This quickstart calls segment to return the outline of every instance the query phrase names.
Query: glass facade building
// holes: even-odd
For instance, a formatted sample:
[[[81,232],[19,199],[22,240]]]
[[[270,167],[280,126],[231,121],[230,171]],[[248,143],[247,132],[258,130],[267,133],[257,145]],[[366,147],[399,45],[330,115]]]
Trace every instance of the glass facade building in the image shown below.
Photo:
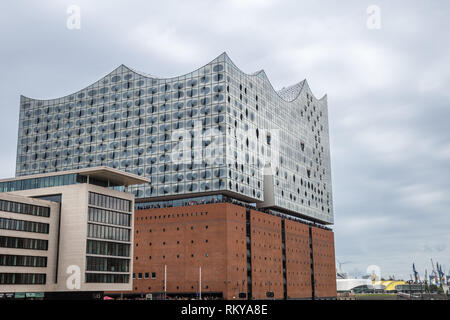
[[[333,217],[327,103],[326,96],[316,100],[305,80],[279,91],[274,90],[264,71],[248,74],[241,71],[225,53],[204,66],[187,74],[171,78],[160,78],[141,73],[122,65],[106,76],[84,89],[61,98],[44,101],[21,96],[16,169],[16,176],[20,176],[100,166],[107,166],[152,179],[151,183],[135,186],[131,188],[137,198],[159,199],[196,197],[205,194],[224,194],[256,204],[260,208],[271,208],[326,224],[333,224]]]

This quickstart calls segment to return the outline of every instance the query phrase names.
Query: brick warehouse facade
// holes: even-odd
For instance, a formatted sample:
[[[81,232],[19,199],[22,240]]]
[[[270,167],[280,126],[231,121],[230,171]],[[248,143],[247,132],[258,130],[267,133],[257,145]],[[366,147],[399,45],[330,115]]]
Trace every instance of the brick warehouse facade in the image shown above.
[[[201,281],[202,285],[201,291],[204,296],[212,295],[226,299],[238,299],[240,293],[244,292],[250,299],[267,299],[267,292],[273,292],[275,299],[305,299],[318,298],[331,298],[336,296],[334,244],[334,235],[331,230],[231,203],[213,203],[177,207],[144,209],[135,211],[135,234],[133,295],[140,296],[151,293],[155,296],[163,296],[165,291],[168,296],[194,296],[199,292],[200,266],[202,271]],[[166,279],[166,291],[163,287]]]

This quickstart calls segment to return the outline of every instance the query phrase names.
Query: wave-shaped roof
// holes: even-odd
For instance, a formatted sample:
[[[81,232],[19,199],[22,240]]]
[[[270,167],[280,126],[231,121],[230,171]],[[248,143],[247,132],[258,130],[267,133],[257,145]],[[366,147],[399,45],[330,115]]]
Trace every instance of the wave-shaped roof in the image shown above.
[[[168,81],[190,76],[209,65],[222,61],[226,61],[242,73],[251,77],[261,77],[272,88],[273,92],[277,94],[279,98],[287,102],[293,102],[299,97],[302,92],[306,90],[317,100],[322,100],[326,98],[326,95],[319,99],[315,98],[310,89],[306,79],[287,87],[285,87],[278,91],[274,88],[265,71],[262,69],[253,73],[246,73],[239,68],[231,59],[225,51],[223,53],[208,63],[200,67],[195,70],[182,75],[171,77],[161,77],[139,71],[133,68],[131,68],[123,64],[118,67],[94,83],[74,93],[68,94],[68,95],[53,99],[36,99],[24,96],[22,98],[33,100],[44,101],[60,99],[70,96],[79,92],[90,88],[102,83],[104,79],[109,77],[117,73],[121,72],[125,69],[135,74],[145,78],[154,80],[159,82],[164,81]]]

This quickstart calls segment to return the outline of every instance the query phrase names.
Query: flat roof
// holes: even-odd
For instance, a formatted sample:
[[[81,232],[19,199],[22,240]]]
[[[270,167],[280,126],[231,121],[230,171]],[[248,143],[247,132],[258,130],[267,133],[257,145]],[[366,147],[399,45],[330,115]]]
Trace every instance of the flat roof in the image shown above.
[[[69,174],[78,174],[82,176],[91,177],[95,179],[105,181],[109,181],[112,185],[121,186],[137,185],[139,184],[150,183],[151,181],[150,179],[116,169],[111,168],[106,166],[97,166],[99,167],[84,168],[80,169],[63,171],[44,173],[30,175],[4,179],[0,179],[0,182],[16,181],[21,180],[37,178],[43,178],[53,176],[57,176]]]

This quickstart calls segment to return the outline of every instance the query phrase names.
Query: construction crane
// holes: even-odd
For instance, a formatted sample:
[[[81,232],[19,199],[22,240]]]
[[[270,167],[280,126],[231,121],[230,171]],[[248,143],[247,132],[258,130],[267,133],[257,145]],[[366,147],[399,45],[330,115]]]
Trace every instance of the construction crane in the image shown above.
[[[445,283],[445,274],[442,269],[442,265],[439,265],[436,261],[436,266],[439,279],[439,284],[441,284]]]
[[[435,269],[435,268],[432,258],[430,259],[431,261],[432,269],[432,273],[430,277],[430,278],[432,277],[433,278],[435,283],[434,284],[438,286],[439,285],[438,280],[438,275]],[[430,285],[431,283],[431,278],[430,280]]]
[[[420,282],[420,278],[419,274],[416,269],[415,266],[414,262],[413,265],[413,271],[415,282],[415,283],[419,283]]]

